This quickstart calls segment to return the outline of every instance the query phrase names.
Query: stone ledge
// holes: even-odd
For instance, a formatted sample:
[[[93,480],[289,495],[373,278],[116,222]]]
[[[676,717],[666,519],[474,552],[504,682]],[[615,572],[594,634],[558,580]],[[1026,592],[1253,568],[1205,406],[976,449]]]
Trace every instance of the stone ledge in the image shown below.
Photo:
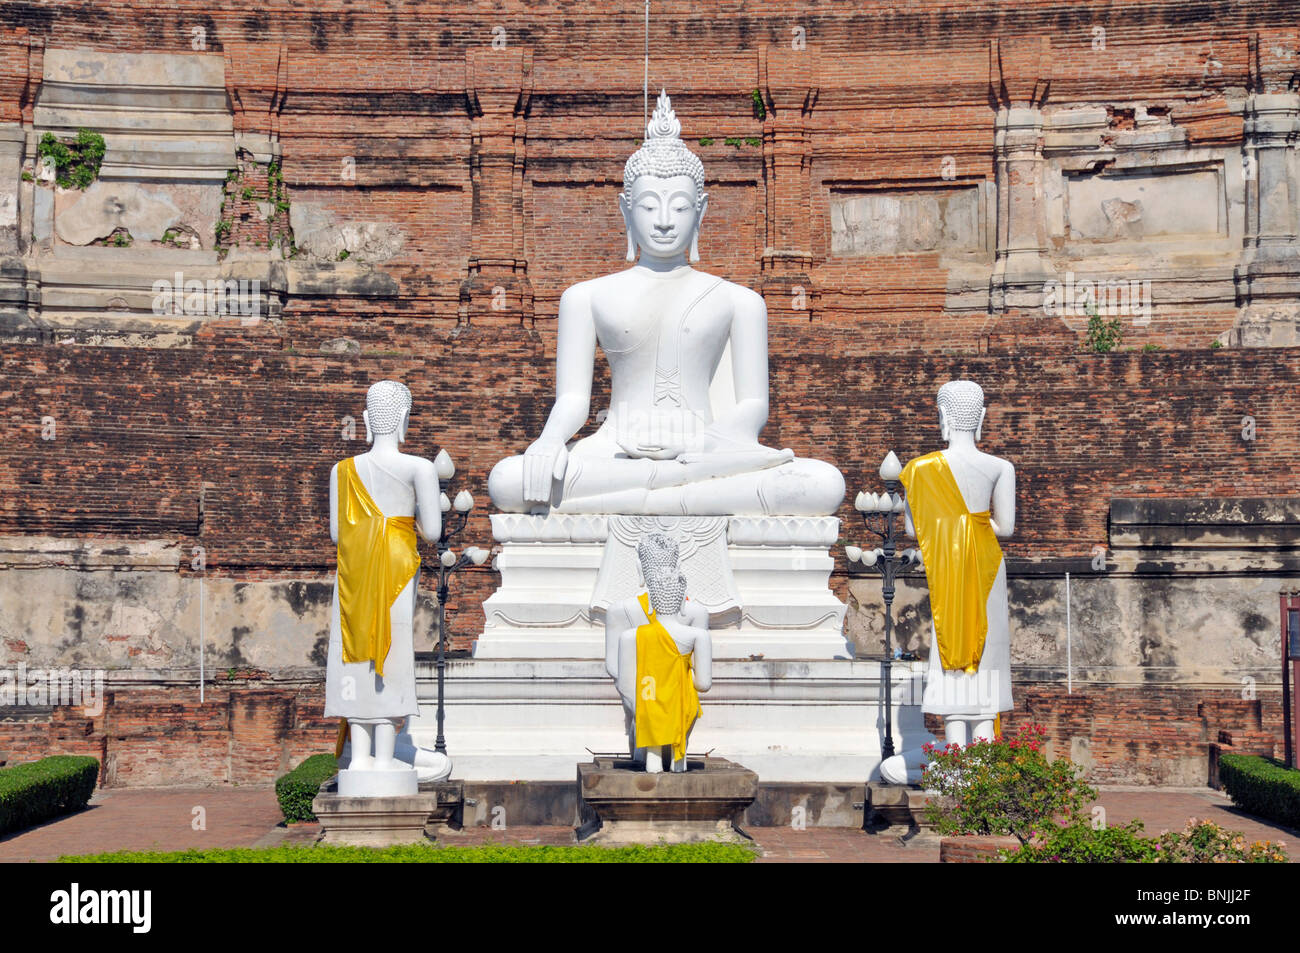
[[[688,843],[708,841],[744,842],[749,838],[735,825],[739,815],[755,801],[758,793],[758,774],[723,758],[688,759],[688,770],[680,773],[666,772],[653,774],[633,769],[630,760],[600,757],[590,764],[579,764],[577,770],[580,817],[583,821],[577,833],[580,840],[611,845],[637,843]]]

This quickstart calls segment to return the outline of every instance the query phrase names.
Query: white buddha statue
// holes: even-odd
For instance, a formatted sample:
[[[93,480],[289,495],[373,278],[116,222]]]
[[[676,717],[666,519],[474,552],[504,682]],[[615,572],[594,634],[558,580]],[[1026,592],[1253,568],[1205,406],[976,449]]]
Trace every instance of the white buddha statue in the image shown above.
[[[619,204],[626,222],[630,268],[570,286],[560,298],[557,335],[556,399],[540,437],[522,455],[499,461],[488,479],[494,505],[505,511],[713,516],[722,515],[830,515],[844,498],[844,479],[834,466],[761,445],[757,439],[768,418],[767,312],[763,299],[751,290],[692,268],[688,261],[698,261],[697,234],[708,203],[701,161],[680,140],[680,126],[666,94],[661,93],[643,145],[627,161]],[[611,403],[598,431],[578,442],[568,443],[589,419],[596,345],[605,353],[611,371]]]
[[[963,746],[976,739],[993,739],[996,716],[1013,708],[1010,672],[1010,643],[1005,559],[997,540],[1011,537],[1015,524],[1015,471],[1011,462],[976,449],[986,411],[982,389],[974,381],[961,380],[945,383],[938,393],[939,427],[948,448],[910,460],[900,477],[906,489],[905,529],[918,540],[930,592],[932,639],[921,710],[943,716],[946,742]],[[926,758],[917,748],[887,760],[881,764],[882,777],[891,783],[918,782]]]
[[[686,577],[680,572],[678,544],[664,533],[649,533],[641,538],[637,550],[646,592],[611,606],[606,614],[606,670],[614,680],[624,707],[630,750],[634,761],[651,773],[660,773],[665,757],[674,772],[686,771],[686,748],[692,727],[700,714],[698,692],[707,692],[711,686],[712,650],[706,610],[686,597]]]
[[[418,713],[414,665],[413,623],[420,558],[416,546],[416,533],[433,542],[441,533],[440,487],[432,461],[401,453],[397,447],[405,440],[411,407],[411,392],[398,381],[385,380],[369,387],[363,418],[371,450],[336,464],[330,474],[330,534],[338,549],[338,567],[332,605],[327,664],[325,716],[345,719],[348,744],[341,729],[337,753],[342,757],[338,793],[362,795],[414,793],[419,780],[439,780],[448,776],[452,767],[446,755],[420,748],[398,733],[406,719]]]

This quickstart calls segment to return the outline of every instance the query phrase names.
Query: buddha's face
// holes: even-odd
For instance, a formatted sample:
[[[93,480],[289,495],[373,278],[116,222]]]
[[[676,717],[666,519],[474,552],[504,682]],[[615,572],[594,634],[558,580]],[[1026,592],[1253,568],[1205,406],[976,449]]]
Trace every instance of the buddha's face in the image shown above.
[[[630,201],[621,193],[619,199],[631,240],[645,254],[662,260],[683,256],[691,247],[707,204],[707,196],[700,196],[693,179],[685,174],[666,178],[642,175],[633,184]]]

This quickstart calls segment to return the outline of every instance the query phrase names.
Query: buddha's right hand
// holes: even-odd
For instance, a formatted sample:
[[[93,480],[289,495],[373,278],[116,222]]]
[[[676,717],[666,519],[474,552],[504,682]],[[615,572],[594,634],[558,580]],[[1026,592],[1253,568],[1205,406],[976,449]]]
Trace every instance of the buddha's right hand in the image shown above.
[[[524,480],[523,495],[526,502],[551,503],[553,481],[563,479],[567,466],[568,452],[563,442],[543,439],[539,439],[527,448],[524,455]]]

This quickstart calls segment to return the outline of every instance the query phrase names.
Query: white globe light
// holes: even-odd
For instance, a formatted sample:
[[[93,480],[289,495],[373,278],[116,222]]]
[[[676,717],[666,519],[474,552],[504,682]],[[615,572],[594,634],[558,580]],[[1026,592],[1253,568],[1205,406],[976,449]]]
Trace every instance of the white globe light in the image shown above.
[[[881,513],[890,513],[893,509],[893,502],[889,494],[880,494],[877,499],[877,511]]]
[[[887,455],[881,465],[879,472],[881,479],[887,481],[897,480],[903,470],[899,460],[892,449]]]
[[[863,555],[862,560],[867,567],[874,566],[877,560],[880,549],[865,552]]]
[[[466,490],[462,490],[457,495],[454,501],[454,508],[460,513],[465,513],[472,509],[474,502],[472,495]]]
[[[452,550],[445,550],[440,556],[440,561],[443,566],[449,568],[455,564],[456,560],[456,556]]]
[[[845,546],[845,554],[850,563],[857,563],[862,557],[862,550],[858,546]]]
[[[476,547],[472,547],[466,551],[473,564],[477,566],[481,566],[486,562],[490,555],[490,551]]]
[[[869,508],[868,504],[869,498],[865,492],[859,491],[855,498],[855,509],[860,512],[866,512]]]
[[[434,461],[436,474],[440,480],[449,480],[455,475],[455,467],[451,457],[444,448],[440,450]]]
[[[450,511],[452,505],[450,500],[445,493],[441,493],[439,502],[440,508],[443,513]]]

